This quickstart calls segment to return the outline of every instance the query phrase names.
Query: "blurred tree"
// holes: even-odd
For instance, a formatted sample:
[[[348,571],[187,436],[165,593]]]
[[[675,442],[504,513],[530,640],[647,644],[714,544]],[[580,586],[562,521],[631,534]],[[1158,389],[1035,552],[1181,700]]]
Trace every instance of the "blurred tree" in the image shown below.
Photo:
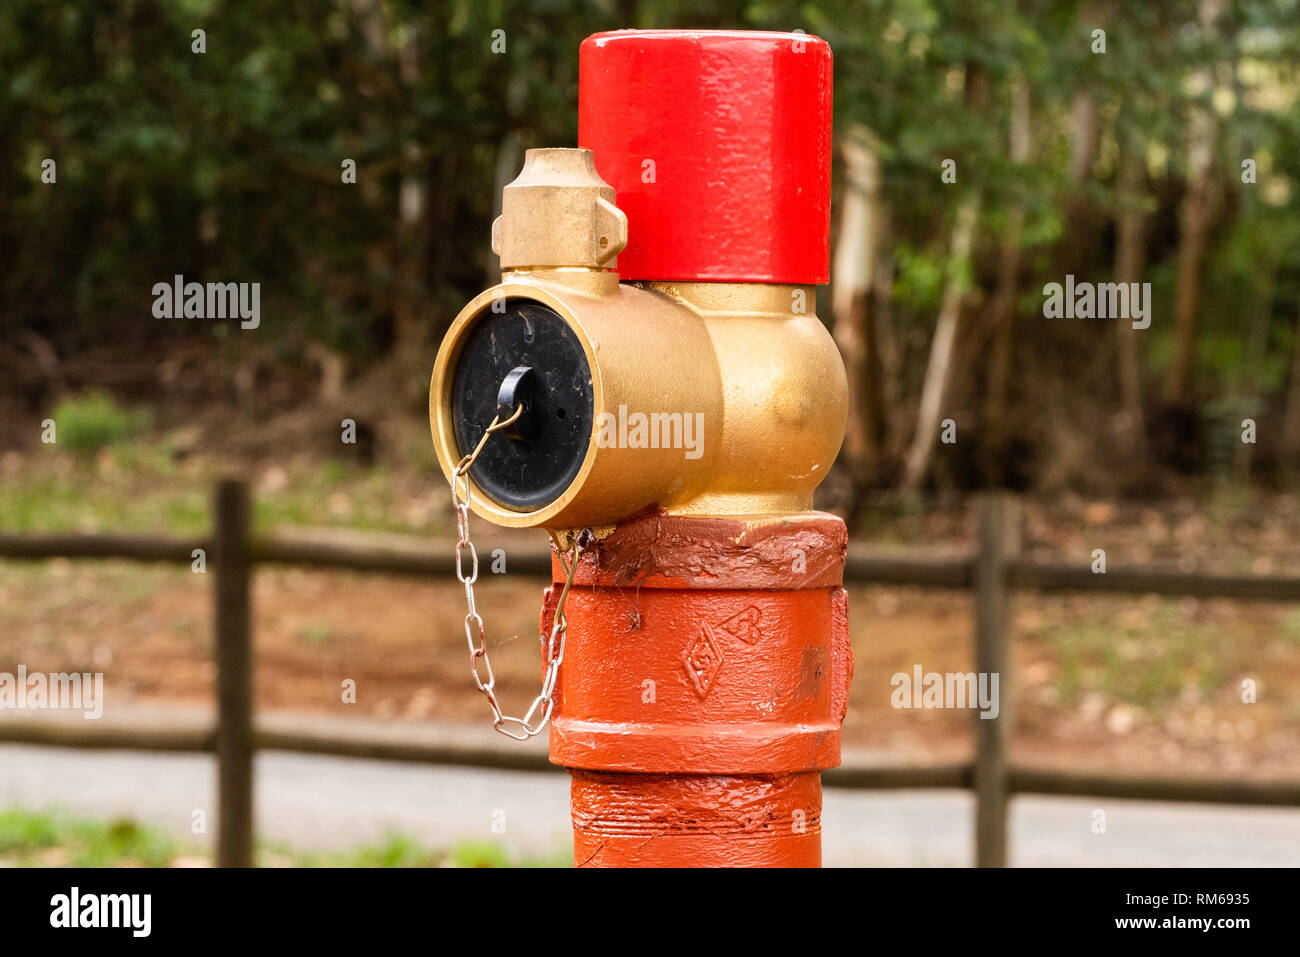
[[[259,416],[257,362],[296,366],[333,397],[369,368],[385,390],[421,394],[437,336],[466,299],[496,277],[487,238],[501,195],[528,147],[576,142],[577,45],[590,32],[627,26],[801,29],[827,38],[835,53],[835,280],[827,312],[846,359],[855,400],[846,446],[849,480],[860,492],[901,483],[1116,488],[1181,469],[1212,472],[1206,437],[1248,406],[1260,417],[1260,448],[1248,466],[1260,478],[1286,459],[1300,464],[1300,123],[1300,0],[1175,0],[1152,6],[1105,0],[1034,0],[975,6],[956,0],[417,0],[140,0],[82,5],[12,0],[0,6],[0,376],[32,409],[66,386],[127,383],[125,355],[144,367],[141,389],[155,386],[154,347],[221,336],[222,380]],[[180,273],[188,279],[262,282],[262,327],[254,334],[220,323],[152,318],[151,287]],[[1151,328],[1136,331],[1120,320],[1044,318],[1042,287],[1070,274],[1082,281],[1151,282]],[[957,445],[935,444],[936,424],[948,417],[961,424]],[[943,160],[955,160],[957,183],[940,182]],[[202,29],[206,52],[194,52],[193,31]],[[355,183],[343,179],[345,160],[355,161]],[[1176,416],[1145,397],[1176,402]]]
[[[1201,267],[1205,250],[1210,211],[1214,146],[1218,125],[1211,100],[1215,89],[1214,63],[1206,63],[1192,74],[1196,92],[1207,102],[1196,104],[1190,112],[1187,140],[1188,162],[1186,192],[1180,211],[1180,240],[1175,304],[1175,354],[1164,391],[1165,400],[1173,405],[1184,404],[1192,379],[1198,313],[1200,309]],[[1199,0],[1199,23],[1204,40],[1208,43],[1216,41],[1226,0]]]

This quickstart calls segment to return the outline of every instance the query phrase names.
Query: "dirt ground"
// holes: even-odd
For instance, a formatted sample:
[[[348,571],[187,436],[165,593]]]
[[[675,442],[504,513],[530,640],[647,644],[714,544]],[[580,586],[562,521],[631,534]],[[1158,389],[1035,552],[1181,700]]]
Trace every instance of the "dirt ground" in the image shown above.
[[[173,393],[140,416],[153,424],[84,457],[38,442],[40,414],[30,409],[0,419],[0,435],[14,442],[0,456],[0,531],[145,531],[197,537],[206,534],[211,481],[233,467],[251,480],[258,530],[325,525],[446,538],[454,526],[423,416],[392,414],[389,381],[380,370],[336,403],[289,401],[293,377],[271,376],[276,389],[251,392],[243,404],[215,396],[203,355],[179,371],[143,365],[140,389],[152,396],[163,379]],[[1300,607],[1273,603],[1026,593],[1013,596],[1012,688],[1015,754],[1022,760],[1081,768],[1300,777]],[[488,711],[469,678],[463,634],[463,597],[456,583],[267,567],[254,581],[257,694],[260,708],[365,715],[397,721],[487,721]],[[37,563],[0,561],[0,671],[104,671],[111,703],[210,702],[213,679],[209,580],[186,569],[99,561],[55,560]],[[1183,488],[1173,481],[1164,499],[1143,503],[1091,500],[1066,492],[1024,499],[1020,524],[1023,552],[1033,559],[1089,566],[1101,548],[1111,569],[1137,563],[1238,575],[1300,572],[1300,493],[1274,493],[1226,483]],[[849,599],[856,668],[845,729],[846,744],[914,762],[949,760],[969,753],[973,718],[970,711],[895,709],[891,702],[895,672],[972,670],[971,598],[965,593],[912,588],[854,587]],[[539,682],[536,631],[542,583],[513,575],[483,574],[479,591],[501,697],[509,711],[526,708]],[[883,547],[962,552],[974,538],[974,516],[969,497],[871,503],[859,516],[858,539]],[[374,424],[368,444],[340,445],[338,409]],[[482,555],[518,540],[478,522],[475,535]],[[346,679],[356,681],[356,704],[344,704],[339,690]],[[1256,702],[1241,701],[1245,680],[1256,682]],[[515,533],[536,545],[546,540],[538,533]]]
[[[1020,593],[1013,603],[1014,751],[1018,759],[1079,769],[1227,774],[1256,778],[1300,776],[1300,608],[1274,603]],[[253,584],[259,707],[366,715],[401,721],[429,719],[485,722],[488,712],[468,674],[462,629],[463,595],[453,583],[287,569],[264,569]],[[39,563],[0,562],[0,671],[104,671],[110,708],[114,702],[193,704],[210,698],[213,674],[208,580],[187,570],[121,563],[56,560]],[[1089,564],[1093,548],[1104,547],[1111,567],[1135,561],[1234,572],[1293,572],[1300,567],[1300,498],[1277,497],[1222,511],[1214,504],[1177,501],[1160,507],[1065,500],[1025,507],[1024,549],[1036,558]],[[972,712],[894,709],[890,677],[920,664],[926,672],[971,670],[971,601],[965,593],[890,587],[854,587],[849,597],[856,664],[845,743],[913,762],[948,760],[969,753]],[[478,600],[487,622],[500,695],[510,711],[527,706],[538,680],[536,631],[541,582],[508,575],[483,577]],[[875,542],[954,550],[970,540],[973,519],[965,503],[885,519],[872,531]],[[339,689],[346,678],[356,681],[357,703],[343,704]],[[1257,682],[1257,702],[1240,699],[1245,678]]]

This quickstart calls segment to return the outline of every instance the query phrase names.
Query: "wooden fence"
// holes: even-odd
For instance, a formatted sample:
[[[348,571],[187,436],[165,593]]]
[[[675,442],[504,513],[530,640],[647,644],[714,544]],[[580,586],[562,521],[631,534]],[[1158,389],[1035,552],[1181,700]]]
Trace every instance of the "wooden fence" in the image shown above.
[[[258,564],[285,564],[426,577],[453,576],[452,547],[399,548],[388,545],[340,545],[251,535],[251,505],[246,483],[223,479],[215,488],[212,537],[197,542],[158,536],[0,534],[0,558],[34,560],[54,558],[113,559],[190,564],[196,547],[205,549],[212,571],[216,655],[217,717],[214,729],[198,732],[174,729],[102,729],[54,724],[0,722],[0,741],[72,747],[215,753],[218,764],[218,864],[245,867],[253,863],[253,758],[256,749],[524,770],[555,770],[540,754],[452,743],[430,744],[259,728],[254,721],[250,580]],[[975,672],[999,674],[1000,707],[997,719],[975,719],[974,761],[928,766],[876,765],[839,767],[823,774],[826,786],[863,789],[972,788],[975,795],[975,860],[981,867],[1006,865],[1008,800],[1017,793],[1300,807],[1300,782],[1096,774],[1020,766],[1008,761],[1008,737],[1014,705],[1008,643],[1010,589],[1177,595],[1300,602],[1300,576],[1232,576],[1193,574],[1150,568],[1113,568],[1099,575],[1087,567],[1033,563],[1018,558],[1016,502],[1009,495],[993,494],[979,497],[977,541],[970,556],[939,559],[882,554],[856,544],[849,547],[846,582],[974,590]],[[550,551],[539,548],[513,552],[510,561],[514,573],[550,577]]]

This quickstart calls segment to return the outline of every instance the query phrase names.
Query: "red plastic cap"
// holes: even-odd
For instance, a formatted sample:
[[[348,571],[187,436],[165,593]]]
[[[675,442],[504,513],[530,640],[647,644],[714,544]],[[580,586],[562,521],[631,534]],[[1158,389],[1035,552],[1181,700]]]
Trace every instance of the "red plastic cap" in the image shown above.
[[[580,47],[579,146],[593,150],[598,173],[617,191],[617,204],[629,218],[629,243],[617,261],[619,276],[628,280],[725,281],[819,284],[829,281],[829,238],[832,90],[832,55],[827,42],[807,34],[774,32],[631,30],[594,34]]]

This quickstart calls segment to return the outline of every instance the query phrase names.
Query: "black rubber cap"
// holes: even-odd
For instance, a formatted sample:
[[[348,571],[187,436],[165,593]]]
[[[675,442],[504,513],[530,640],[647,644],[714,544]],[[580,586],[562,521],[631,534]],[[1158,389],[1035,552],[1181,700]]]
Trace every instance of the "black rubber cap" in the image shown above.
[[[457,448],[462,456],[474,449],[501,406],[502,419],[508,417],[516,403],[523,402],[525,412],[511,428],[494,433],[469,472],[480,488],[500,505],[521,510],[537,509],[558,499],[577,476],[591,441],[594,407],[591,371],[577,336],[554,310],[535,300],[507,298],[504,311],[485,310],[475,320],[461,348],[452,373],[451,411]]]

